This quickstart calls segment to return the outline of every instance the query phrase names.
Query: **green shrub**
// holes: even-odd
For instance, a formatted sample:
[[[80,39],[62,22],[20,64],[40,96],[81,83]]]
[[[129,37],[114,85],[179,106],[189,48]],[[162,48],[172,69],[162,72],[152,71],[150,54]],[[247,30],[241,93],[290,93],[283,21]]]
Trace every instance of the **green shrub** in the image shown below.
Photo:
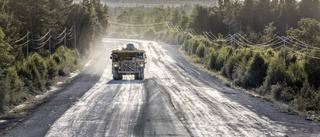
[[[215,70],[220,71],[229,57],[230,56],[234,53],[233,52],[234,48],[230,46],[226,46],[221,48],[217,51],[217,55],[216,62],[214,68]]]
[[[15,89],[14,90],[19,88],[21,85],[21,81],[18,75],[17,69],[15,67],[11,67],[7,70],[7,74],[10,79],[10,85],[11,89]]]
[[[27,94],[23,89],[23,85],[18,75],[18,73],[15,67],[11,67],[7,70],[6,71],[6,75],[4,75],[0,76],[1,78],[2,76],[3,80],[0,80],[0,85],[1,92],[2,92],[0,96],[1,96],[2,100],[0,104],[7,106],[16,105],[26,100]]]
[[[305,110],[307,107],[308,106],[306,102],[307,102],[306,99],[300,96],[298,96],[294,99],[293,103],[295,107],[296,108],[301,111]]]
[[[274,85],[271,85],[271,93],[272,97],[276,99],[280,99],[282,90],[283,90],[283,85],[278,83]]]
[[[180,45],[186,41],[187,35],[184,33],[179,33],[178,36],[178,41],[179,45]]]
[[[143,33],[143,38],[151,40],[151,39],[155,38],[156,32],[153,28],[151,28],[149,29]]]
[[[54,59],[55,58],[51,58],[47,61],[48,71],[48,79],[53,80],[54,80],[55,77],[58,76],[58,66]]]
[[[287,72],[291,79],[291,83],[288,84],[288,86],[296,87],[300,89],[301,87],[302,89],[303,83],[306,79],[307,75],[305,70],[304,69],[304,62],[302,61],[296,61],[296,63],[293,63],[289,64],[287,71]]]
[[[226,55],[225,57],[225,54],[221,54],[219,50],[217,53],[217,56],[214,68],[215,70],[220,71],[224,65]]]
[[[58,64],[60,64],[62,62],[62,58],[60,57],[58,56],[60,55],[54,54],[50,57]]]
[[[170,31],[169,36],[170,40],[167,42],[172,45],[177,45],[179,39],[178,38],[178,32],[176,31]]]
[[[189,40],[188,40],[184,41],[184,43],[182,44],[182,48],[184,52],[185,51],[188,55],[188,45],[189,47],[188,43],[189,45]]]
[[[268,67],[267,74],[267,76],[265,80],[263,85],[266,87],[262,90],[266,90],[266,91],[270,90],[270,86],[272,85],[279,84],[284,84],[282,83],[290,81],[290,78],[286,71],[286,66],[283,59],[281,57],[277,56],[276,57],[272,59]]]
[[[223,68],[221,72],[222,75],[232,80],[232,75],[233,75],[236,64],[238,63],[241,58],[237,58],[235,53],[234,55],[233,55],[229,58],[228,59],[226,62],[226,63]]]
[[[72,71],[76,70],[78,66],[78,60],[80,55],[77,51],[68,49],[65,50],[63,46],[62,46],[58,48],[56,52],[52,55],[52,59],[57,63],[58,70],[58,74],[61,76],[63,76],[67,75]]]
[[[205,53],[203,52],[205,52],[205,48],[206,48],[204,44],[203,46],[202,42],[198,47],[196,51],[196,55],[201,58],[203,58]]]
[[[189,59],[188,57],[189,61],[196,63],[201,63],[201,58],[197,57],[199,56],[193,55],[189,57]]]
[[[295,96],[294,94],[294,90],[290,87],[287,86],[286,83],[281,84],[277,83],[279,84],[272,85],[271,88],[271,94],[273,98],[277,100],[281,100],[287,102],[289,102],[293,100]]]
[[[4,71],[0,66],[0,114],[4,113],[5,112],[6,100],[5,101],[6,97],[6,93],[10,90],[10,82],[8,76],[7,77],[4,73]]]
[[[275,52],[272,48],[270,48],[266,49],[266,51],[264,53],[267,58],[266,59],[275,57],[276,53]]]
[[[208,65],[210,69],[215,69],[216,63],[216,58],[217,60],[216,54],[214,50],[210,50],[210,57]]]
[[[236,72],[236,68],[240,66],[241,67],[246,67],[240,65],[241,62],[244,63],[245,66],[247,61],[251,57],[253,53],[252,50],[251,50],[247,48],[239,48],[241,49],[236,49],[233,53],[227,60],[223,68],[222,69],[221,74],[225,76],[230,79],[237,79],[238,74],[234,74],[237,75],[233,77],[234,73]],[[245,62],[242,62],[243,61]]]
[[[304,70],[305,68],[305,71],[307,75],[308,82],[313,86],[315,87],[319,87],[320,85],[320,61],[318,59],[309,57],[306,60]],[[320,57],[319,53],[313,52],[309,52],[311,53],[305,53],[309,55],[307,56]]]
[[[34,91],[31,92],[37,93],[38,91],[42,91],[44,88],[45,82],[41,79],[41,75],[34,63],[35,62],[30,62],[30,64],[28,64],[28,70],[29,68],[33,77],[32,78],[32,84],[35,89]]]
[[[50,52],[49,50],[41,49],[37,52],[41,57],[45,58],[49,58],[51,53]]]
[[[47,65],[45,59],[40,56],[39,54],[35,53],[31,55],[28,61],[28,62],[33,63],[34,63],[34,66],[35,64],[37,70],[40,74],[41,75],[41,79],[47,79]]]
[[[290,87],[286,86],[281,93],[281,100],[287,102],[289,102],[293,100],[295,96],[295,89],[293,89],[293,88],[289,86]]]
[[[318,89],[315,94],[316,94],[316,96],[314,100],[314,105],[316,106],[316,110],[317,110],[319,114],[320,110],[320,89]]]
[[[312,86],[306,81],[305,81],[302,88],[300,89],[299,93],[296,94],[293,103],[296,108],[298,108],[298,110],[308,110],[306,111],[312,110],[316,110],[318,108],[317,105],[316,97],[317,93],[316,94],[316,89]]]
[[[258,87],[262,85],[265,77],[266,77],[266,73],[268,65],[267,64],[265,60],[260,53],[261,52],[257,52],[249,62],[249,65],[247,70],[245,74],[246,79],[249,87]]]
[[[199,45],[199,42],[194,36],[191,40],[191,42],[188,48],[188,54],[191,55],[197,54],[196,53],[196,51]]]
[[[244,57],[242,57],[240,62],[235,66],[235,71],[232,76],[233,80],[238,86],[242,86],[246,88],[248,84],[245,76],[246,68],[248,62],[246,58]]]

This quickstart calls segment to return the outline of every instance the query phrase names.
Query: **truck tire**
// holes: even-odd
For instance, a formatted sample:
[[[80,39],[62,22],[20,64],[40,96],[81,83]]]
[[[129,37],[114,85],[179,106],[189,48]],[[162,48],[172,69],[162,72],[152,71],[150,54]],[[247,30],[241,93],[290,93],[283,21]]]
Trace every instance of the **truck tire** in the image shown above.
[[[144,68],[141,68],[140,71],[141,72],[137,75],[139,75],[138,78],[138,79],[143,80],[144,78]]]
[[[118,80],[119,78],[118,74],[116,73],[114,74],[113,75],[113,80]]]
[[[118,68],[114,68],[113,76],[113,80],[119,80],[120,76],[119,78]]]
[[[135,80],[138,80],[139,78],[139,74],[135,74],[134,77]]]
[[[123,74],[119,74],[119,80],[123,80]]]
[[[140,79],[143,80],[144,78],[144,73],[142,73],[144,72],[140,73]]]

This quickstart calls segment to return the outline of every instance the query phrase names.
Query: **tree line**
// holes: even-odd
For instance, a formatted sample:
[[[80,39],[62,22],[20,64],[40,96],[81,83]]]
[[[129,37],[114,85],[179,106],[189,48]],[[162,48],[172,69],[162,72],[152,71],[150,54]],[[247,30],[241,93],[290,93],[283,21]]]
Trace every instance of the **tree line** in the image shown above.
[[[292,0],[262,0],[258,1],[250,0],[246,0],[242,3],[235,1],[226,1],[219,1],[220,6],[215,7],[211,7],[183,5],[179,7],[144,7],[128,8],[126,7],[110,9],[111,20],[129,24],[139,24],[141,25],[124,25],[110,24],[110,30],[123,33],[122,36],[154,40],[160,40],[172,44],[177,44],[182,45],[181,49],[187,54],[192,61],[200,63],[209,69],[227,78],[233,84],[255,92],[268,99],[285,103],[291,107],[290,111],[297,110],[306,114],[320,114],[320,56],[319,52],[320,34],[319,1],[315,0],[302,0],[299,2]],[[270,45],[254,46],[243,44],[232,44],[227,42],[230,38],[228,34],[236,34],[256,43],[261,43],[279,36],[285,36],[302,42],[290,42],[285,40],[275,47]],[[209,40],[202,32],[209,32],[218,37],[217,40]],[[170,22],[174,25],[160,25],[156,23]],[[112,36],[118,36],[113,33],[108,33]],[[190,29],[195,32],[190,34]],[[152,22],[155,26],[149,26]],[[148,24],[142,27],[141,24]]]
[[[255,32],[255,33],[264,34],[267,26],[271,23],[276,29],[277,35],[285,35],[287,30],[291,28],[298,28],[298,21],[304,18],[310,18],[318,20],[320,19],[320,15],[318,14],[320,11],[320,2],[317,0],[301,0],[299,3],[295,0],[245,0],[242,2],[238,1],[224,0],[225,1],[219,0],[220,6],[214,7],[210,7],[196,6],[189,19],[188,23],[179,23],[174,25],[186,26],[188,28],[192,28],[196,30],[196,32],[200,33],[203,31],[211,31],[216,34],[220,33],[224,35],[228,34],[232,34],[237,32],[242,31],[246,33]]]
[[[73,0],[1,0],[0,3],[0,89],[0,114],[5,114],[5,112],[14,106],[19,104],[48,89],[56,80],[58,76],[64,76],[68,75],[73,71],[80,68],[79,63],[81,57],[86,56],[87,52],[95,41],[100,39],[102,35],[106,34],[108,22],[108,9],[106,5],[102,5],[99,0],[84,0],[79,3],[74,3]],[[36,47],[38,43],[48,43],[44,40],[51,40],[41,37],[48,35],[49,32],[51,36],[57,35],[67,29],[73,29],[76,31],[69,33],[73,35],[66,43],[60,42],[49,50],[48,45],[41,48],[35,48],[31,49],[26,47]],[[21,41],[27,46],[23,46],[16,41]]]
[[[166,7],[162,6],[158,7],[146,7],[142,6],[136,7],[118,7],[110,9],[110,20],[131,24],[140,23],[157,23],[163,21],[170,21],[175,26],[180,26],[183,30],[188,29],[194,29],[199,35],[204,31],[209,31],[216,35],[220,34],[225,35],[243,32],[254,41],[263,41],[262,37],[268,33],[268,28],[273,27],[275,28],[274,35],[282,36],[286,35],[286,31],[292,28],[296,28],[299,26],[298,21],[304,18],[309,18],[317,20],[320,20],[320,2],[317,0],[303,0],[299,1],[293,0],[246,0],[242,1],[234,0],[219,0],[219,6],[211,7],[207,7],[199,5],[194,6],[188,5],[182,5],[179,7]],[[150,12],[144,12],[144,10],[150,10]],[[142,17],[144,16],[149,16],[146,18]]]

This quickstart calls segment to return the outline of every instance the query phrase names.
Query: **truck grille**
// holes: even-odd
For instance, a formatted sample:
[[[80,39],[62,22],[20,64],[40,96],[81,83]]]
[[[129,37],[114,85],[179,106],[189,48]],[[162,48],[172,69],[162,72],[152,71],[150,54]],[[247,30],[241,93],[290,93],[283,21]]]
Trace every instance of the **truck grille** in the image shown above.
[[[132,62],[122,62],[121,65],[121,69],[119,70],[124,71],[137,71],[137,67],[136,63]]]

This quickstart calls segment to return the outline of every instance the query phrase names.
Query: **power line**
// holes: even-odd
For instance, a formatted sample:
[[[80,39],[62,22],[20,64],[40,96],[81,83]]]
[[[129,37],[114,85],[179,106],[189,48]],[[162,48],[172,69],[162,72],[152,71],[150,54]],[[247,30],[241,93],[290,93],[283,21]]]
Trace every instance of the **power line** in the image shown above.
[[[51,29],[49,29],[49,30],[45,35],[41,37],[36,39],[32,39],[32,41],[36,41],[37,42],[42,41],[51,33]],[[30,32],[30,34],[31,34],[31,33]]]
[[[58,39],[64,35],[66,31],[66,27],[63,31],[64,32],[62,32],[56,36],[53,36],[54,39]]]
[[[38,45],[40,46],[38,47],[29,46],[30,48],[35,49],[40,49],[44,47],[49,41],[50,39],[51,41],[51,35],[47,40],[41,43],[37,44]]]
[[[27,34],[18,40],[17,40],[13,43],[18,43],[22,41],[28,37],[30,33],[31,32],[27,31]]]
[[[148,27],[157,26],[164,25],[168,25],[168,22],[155,23],[149,24],[129,24],[121,23],[113,22],[109,21],[109,24],[122,26],[133,27]]]
[[[26,47],[27,47],[27,55],[26,57],[28,60],[29,48],[36,50],[43,48],[49,43],[50,54],[51,52],[51,40],[55,41],[56,42],[52,44],[55,45],[56,45],[63,42],[64,40],[64,44],[66,47],[67,41],[71,41],[73,39],[71,38],[76,39],[75,35],[74,33],[76,32],[74,26],[68,30],[65,28],[62,32],[55,36],[52,36],[51,33],[52,33],[51,29],[44,35],[38,38],[34,39],[29,39],[30,36],[34,36],[33,35],[30,31],[27,31],[27,34],[15,41],[16,48],[17,47],[21,47],[19,48]],[[32,43],[32,45],[29,44]],[[76,47],[75,45],[73,46]],[[73,43],[75,44],[75,42]]]
[[[27,40],[27,41],[21,44],[15,46],[20,47],[25,47],[30,41],[31,40]]]

